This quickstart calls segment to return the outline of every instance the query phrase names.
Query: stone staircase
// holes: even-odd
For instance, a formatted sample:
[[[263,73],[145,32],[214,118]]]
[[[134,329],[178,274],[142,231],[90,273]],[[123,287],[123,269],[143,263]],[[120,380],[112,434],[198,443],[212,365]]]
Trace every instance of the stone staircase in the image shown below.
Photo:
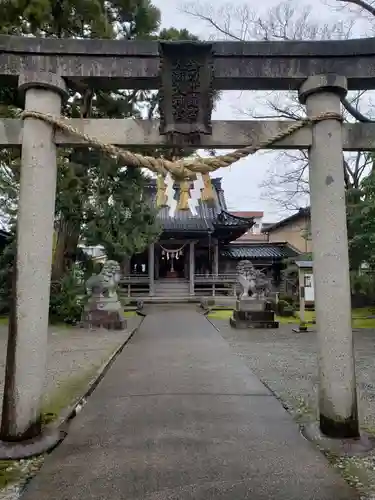
[[[160,279],[155,281],[155,292],[154,297],[158,299],[164,299],[181,300],[189,298],[190,294],[189,288],[189,284],[188,280],[184,279]]]

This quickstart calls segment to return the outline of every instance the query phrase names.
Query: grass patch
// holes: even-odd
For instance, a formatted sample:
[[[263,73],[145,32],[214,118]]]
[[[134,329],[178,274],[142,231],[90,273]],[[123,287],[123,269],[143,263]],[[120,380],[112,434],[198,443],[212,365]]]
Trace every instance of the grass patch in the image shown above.
[[[296,312],[296,316],[294,317],[282,317],[276,316],[276,320],[280,322],[280,324],[298,324],[300,316],[299,317],[299,312]],[[315,312],[313,311],[305,311],[305,323],[309,324],[313,324],[315,320]]]
[[[125,311],[123,312],[123,316],[126,318],[130,318],[138,316],[137,315],[136,311],[131,310],[129,311]]]
[[[360,329],[375,329],[375,319],[370,319],[372,318],[367,319],[363,318],[365,319],[353,319],[352,324],[353,328]]]
[[[215,310],[210,312],[207,316],[207,317],[211,319],[222,320],[229,320],[229,319],[232,315],[233,310]],[[276,316],[276,321],[278,321],[282,324],[294,324],[298,323],[298,314],[297,317],[280,317]],[[312,321],[312,314],[309,310],[308,312],[307,310],[306,319],[307,322]]]
[[[352,320],[353,328],[360,329],[375,329],[375,318],[369,318],[369,316],[374,315],[374,310],[367,308],[362,308],[360,309],[353,309],[352,314]],[[211,319],[222,320],[228,320],[232,315],[232,310],[215,310],[210,312],[207,316]],[[276,320],[281,324],[287,324],[294,325],[299,323],[299,312],[297,312],[295,317],[282,317],[276,316]],[[305,311],[305,322],[308,324],[312,324],[315,319],[315,311]]]
[[[233,310],[216,310],[212,311],[206,316],[211,319],[226,320],[226,319],[229,320],[229,319],[232,315]]]
[[[356,308],[352,310],[352,317],[355,318],[364,318],[375,315],[375,308]]]

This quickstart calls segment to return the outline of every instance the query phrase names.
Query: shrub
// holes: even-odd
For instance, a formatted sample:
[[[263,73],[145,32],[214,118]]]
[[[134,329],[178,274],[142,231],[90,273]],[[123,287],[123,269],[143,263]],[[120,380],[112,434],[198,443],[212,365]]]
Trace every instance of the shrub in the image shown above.
[[[351,272],[351,288],[353,294],[363,295],[369,298],[370,300],[375,301],[375,277],[373,273],[363,273],[361,274],[357,272]]]
[[[288,306],[284,308],[282,314],[280,314],[280,316],[289,317],[295,317],[296,315],[296,311],[293,306]]]
[[[296,302],[296,298],[290,295],[279,295],[279,301],[287,302],[289,305],[294,306],[295,302]]]
[[[51,322],[62,322],[67,324],[74,325],[79,322],[81,317],[85,292],[82,280],[73,270],[59,281],[51,284],[50,306],[49,313]]]
[[[277,315],[284,317],[296,316],[295,315],[295,309],[293,305],[288,302],[284,300],[279,300],[276,306],[276,311]]]

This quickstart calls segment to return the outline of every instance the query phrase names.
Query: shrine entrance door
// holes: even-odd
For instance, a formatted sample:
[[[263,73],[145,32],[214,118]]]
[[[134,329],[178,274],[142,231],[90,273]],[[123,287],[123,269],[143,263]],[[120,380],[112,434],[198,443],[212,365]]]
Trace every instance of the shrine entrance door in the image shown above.
[[[189,273],[186,246],[169,244],[164,246],[160,244],[158,246],[159,276],[160,278],[179,279],[184,279],[188,278],[188,273]]]

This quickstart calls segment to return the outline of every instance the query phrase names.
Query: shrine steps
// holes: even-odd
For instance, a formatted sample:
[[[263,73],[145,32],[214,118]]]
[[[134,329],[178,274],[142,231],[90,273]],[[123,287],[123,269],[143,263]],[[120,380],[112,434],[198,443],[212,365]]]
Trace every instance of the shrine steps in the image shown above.
[[[200,297],[192,296],[181,297],[169,296],[141,296],[139,297],[132,297],[132,301],[136,302],[139,301],[145,304],[186,304],[190,303],[193,304],[198,304],[202,301]]]
[[[154,290],[154,297],[182,298],[190,297],[189,283],[187,280],[181,279],[160,279],[155,281]]]

